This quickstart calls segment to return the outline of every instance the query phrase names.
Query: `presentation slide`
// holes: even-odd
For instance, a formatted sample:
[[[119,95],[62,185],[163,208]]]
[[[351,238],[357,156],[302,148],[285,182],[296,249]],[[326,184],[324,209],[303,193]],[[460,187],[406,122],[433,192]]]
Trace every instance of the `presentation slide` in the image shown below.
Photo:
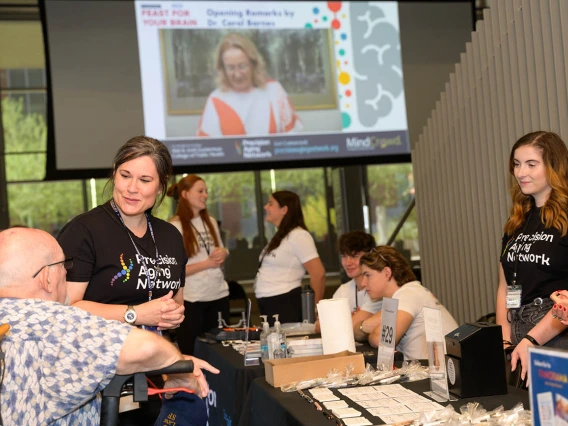
[[[401,58],[398,7],[397,2],[293,2],[147,1],[135,1],[135,11],[140,67],[144,132],[163,141],[169,148],[175,165],[222,164],[288,162],[292,160],[348,158],[406,154],[410,153]]]

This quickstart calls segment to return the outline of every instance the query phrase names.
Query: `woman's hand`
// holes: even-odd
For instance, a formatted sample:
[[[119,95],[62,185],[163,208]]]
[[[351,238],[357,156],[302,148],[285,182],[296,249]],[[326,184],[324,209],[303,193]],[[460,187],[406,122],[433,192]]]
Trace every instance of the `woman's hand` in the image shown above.
[[[554,292],[549,296],[555,303],[551,311],[552,317],[560,321],[563,325],[568,325],[568,291],[564,290]]]
[[[217,247],[216,247],[210,255],[209,258],[220,266],[223,264],[228,254],[227,250],[225,248]]]
[[[168,294],[160,298],[142,304],[135,307],[138,317],[135,325],[158,326],[159,331],[160,330],[176,328],[183,322],[185,309],[184,305],[179,305],[173,298],[173,291],[170,291]]]
[[[512,354],[511,359],[511,371],[515,371],[517,367],[517,363],[520,362],[521,366],[521,379],[525,380],[525,376],[527,376],[527,383],[528,381],[528,362],[529,364],[528,355],[528,348],[535,346],[528,340],[523,338],[517,345]]]

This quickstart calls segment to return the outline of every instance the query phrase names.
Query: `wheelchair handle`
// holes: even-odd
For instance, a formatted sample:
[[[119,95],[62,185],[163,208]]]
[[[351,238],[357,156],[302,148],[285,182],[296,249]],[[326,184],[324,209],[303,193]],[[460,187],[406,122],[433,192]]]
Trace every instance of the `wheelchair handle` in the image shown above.
[[[192,373],[194,369],[194,364],[192,360],[180,360],[171,365],[157,370],[144,372],[148,376],[166,374]]]

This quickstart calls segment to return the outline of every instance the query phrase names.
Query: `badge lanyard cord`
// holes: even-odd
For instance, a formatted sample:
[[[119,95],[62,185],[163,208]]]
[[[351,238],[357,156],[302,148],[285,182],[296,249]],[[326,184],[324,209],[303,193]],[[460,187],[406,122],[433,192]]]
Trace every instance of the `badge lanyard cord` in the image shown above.
[[[148,265],[144,256],[140,252],[129,231],[127,226],[125,224],[120,212],[115,204],[114,200],[111,200],[110,204],[126,231],[146,271],[149,271]],[[152,226],[147,212],[145,212],[148,227],[150,231],[151,237],[155,247],[156,255],[156,271],[159,272],[161,268],[158,265],[159,259],[159,255],[157,246]],[[148,273],[148,300],[151,301],[152,299],[152,292],[154,288],[156,283],[154,279]]]
[[[202,242],[206,251],[209,256],[210,254],[210,244],[207,243],[205,239],[193,224],[190,220],[190,225],[191,225],[200,241]],[[204,222],[202,217],[201,217],[203,228],[205,233],[207,233],[207,229]]]

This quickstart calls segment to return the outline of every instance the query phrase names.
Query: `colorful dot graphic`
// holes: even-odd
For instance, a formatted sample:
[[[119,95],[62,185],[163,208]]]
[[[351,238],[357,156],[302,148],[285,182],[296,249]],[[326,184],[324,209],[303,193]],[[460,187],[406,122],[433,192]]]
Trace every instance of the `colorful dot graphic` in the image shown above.
[[[346,72],[341,72],[338,77],[339,81],[341,84],[345,85],[349,83],[351,79],[350,75]]]
[[[111,286],[113,285],[115,281],[119,278],[125,277],[122,282],[127,282],[130,278],[130,272],[132,271],[133,267],[133,263],[132,259],[129,259],[129,265],[127,266],[124,261],[123,257],[123,253],[121,253],[120,256],[120,262],[122,266],[122,269],[115,274],[111,280]]]
[[[349,114],[345,112],[342,112],[342,128],[345,129],[349,127],[351,123],[351,118]]]

